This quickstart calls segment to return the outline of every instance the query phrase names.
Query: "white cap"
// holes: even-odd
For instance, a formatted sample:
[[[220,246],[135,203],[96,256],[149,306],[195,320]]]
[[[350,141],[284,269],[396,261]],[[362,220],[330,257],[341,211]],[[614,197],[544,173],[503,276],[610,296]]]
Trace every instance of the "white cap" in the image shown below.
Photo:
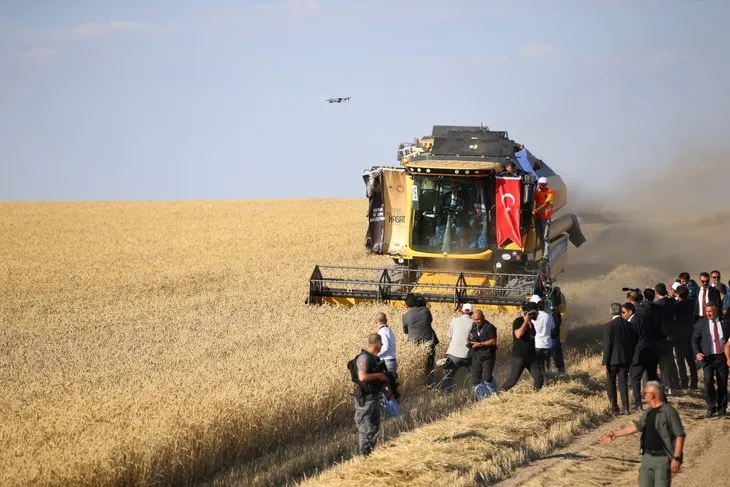
[[[472,313],[473,309],[471,304],[467,303],[465,303],[462,307],[462,312],[465,312]]]
[[[542,298],[538,295],[532,295],[530,299],[530,302],[534,303],[538,303],[538,302],[542,301]]]
[[[547,178],[545,177],[540,177],[538,180],[538,184],[543,184],[547,185],[548,183]]]
[[[674,282],[671,287],[675,292],[681,284],[678,282]]]

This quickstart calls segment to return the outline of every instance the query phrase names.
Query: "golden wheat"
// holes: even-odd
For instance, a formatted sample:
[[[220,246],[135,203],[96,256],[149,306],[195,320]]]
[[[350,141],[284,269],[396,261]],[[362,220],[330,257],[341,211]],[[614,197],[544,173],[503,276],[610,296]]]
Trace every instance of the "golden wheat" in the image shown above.
[[[400,329],[400,311],[378,306],[339,310],[304,305],[309,274],[316,262],[378,266],[391,260],[367,255],[362,247],[366,206],[363,201],[302,200],[241,202],[0,204],[0,228],[4,240],[0,249],[1,339],[0,371],[4,391],[0,400],[0,483],[5,485],[181,483],[204,478],[236,460],[255,456],[312,431],[327,431],[329,421],[350,421],[352,413],[345,364],[363,345],[374,311],[385,308],[398,335],[404,390],[415,395],[421,384],[422,349],[405,344]],[[435,323],[443,342],[450,313],[436,310]],[[506,334],[509,318],[496,322]]]

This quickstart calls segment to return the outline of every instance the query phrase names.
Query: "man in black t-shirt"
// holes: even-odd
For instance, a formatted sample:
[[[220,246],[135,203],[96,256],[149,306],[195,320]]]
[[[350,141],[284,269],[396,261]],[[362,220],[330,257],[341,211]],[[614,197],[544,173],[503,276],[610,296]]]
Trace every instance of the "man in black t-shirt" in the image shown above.
[[[514,320],[513,325],[513,342],[510,375],[508,379],[502,387],[502,391],[507,391],[513,387],[519,380],[524,370],[527,369],[532,377],[535,391],[541,389],[544,383],[544,378],[541,367],[536,355],[534,338],[536,333],[532,322],[537,316],[537,307],[535,303],[529,302],[523,308],[523,315]]]
[[[496,391],[496,384],[493,377],[493,371],[496,357],[497,341],[497,332],[496,327],[485,319],[482,310],[476,309],[473,313],[473,325],[468,337],[468,344],[472,358],[472,361],[470,369],[473,387],[478,400],[492,394]]]

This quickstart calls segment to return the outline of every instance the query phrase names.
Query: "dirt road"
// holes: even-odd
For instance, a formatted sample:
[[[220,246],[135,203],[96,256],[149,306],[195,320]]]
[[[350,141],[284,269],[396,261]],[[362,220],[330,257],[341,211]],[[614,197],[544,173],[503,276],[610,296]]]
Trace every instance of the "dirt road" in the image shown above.
[[[625,425],[629,420],[639,417],[637,413],[629,417],[619,417],[597,429],[578,438],[567,447],[537,460],[518,470],[514,476],[497,484],[501,487],[532,487],[551,485],[611,486],[637,486],[639,463],[639,436],[617,439],[609,448],[602,447],[598,441],[607,432]],[[730,419],[704,419],[705,406],[700,391],[692,391],[683,396],[670,398],[670,403],[678,408],[687,433],[685,452],[685,461],[682,471],[673,478],[672,485],[686,487],[701,485],[729,486],[728,469],[730,462]]]

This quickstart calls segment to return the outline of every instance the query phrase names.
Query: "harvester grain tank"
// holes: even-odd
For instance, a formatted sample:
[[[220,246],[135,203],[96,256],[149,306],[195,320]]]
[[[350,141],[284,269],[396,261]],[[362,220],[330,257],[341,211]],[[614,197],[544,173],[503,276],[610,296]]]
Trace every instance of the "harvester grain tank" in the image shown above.
[[[567,189],[562,179],[549,165],[509,138],[507,131],[493,131],[481,126],[434,126],[431,135],[400,145],[396,156],[401,166],[376,166],[362,172],[369,204],[365,246],[370,252],[392,257],[394,265],[380,268],[325,265],[317,265],[310,278],[308,303],[353,305],[362,302],[402,303],[407,293],[421,295],[429,302],[457,306],[465,302],[509,309],[523,304],[539,285],[540,274],[548,275],[548,286],[552,285],[553,278],[565,271],[569,242],[577,247],[585,243],[577,218],[570,213],[554,218],[550,226],[549,245],[545,253],[536,238],[534,215],[534,192],[538,178],[545,177],[554,193],[554,211],[557,212],[567,204]],[[505,168],[511,161],[518,169],[517,175],[505,172]]]

